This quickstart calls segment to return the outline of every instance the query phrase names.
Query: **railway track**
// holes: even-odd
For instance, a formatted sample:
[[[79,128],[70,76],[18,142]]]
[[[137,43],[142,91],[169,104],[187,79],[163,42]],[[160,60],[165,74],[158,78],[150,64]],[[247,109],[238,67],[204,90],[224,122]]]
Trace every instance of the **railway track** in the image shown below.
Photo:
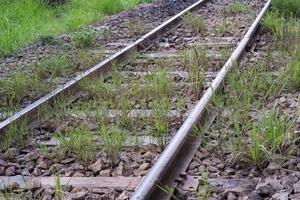
[[[238,61],[255,32],[262,17],[271,2],[249,2],[244,11],[233,12],[230,6],[233,2],[225,0],[205,1],[201,0],[176,15],[136,41],[32,104],[8,118],[0,124],[0,128],[4,143],[0,150],[1,168],[0,172],[2,183],[1,190],[9,191],[8,195],[17,194],[28,198],[59,199],[128,199],[131,195],[131,199],[168,199],[173,195],[172,188],[180,188],[180,177],[186,178],[186,172],[201,143],[200,139],[190,136],[191,132],[200,121],[201,132],[208,130],[216,114],[207,107],[210,100],[223,81],[227,73]],[[224,12],[228,21],[224,22]]]

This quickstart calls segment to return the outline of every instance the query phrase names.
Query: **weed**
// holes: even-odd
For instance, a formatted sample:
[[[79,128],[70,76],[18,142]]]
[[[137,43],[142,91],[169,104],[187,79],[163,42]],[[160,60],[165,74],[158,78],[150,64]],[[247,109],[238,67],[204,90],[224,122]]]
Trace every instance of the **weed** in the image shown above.
[[[110,127],[102,126],[99,130],[99,132],[103,145],[104,150],[108,156],[112,164],[117,164],[120,154],[122,151],[125,144],[126,137],[125,136],[119,128],[115,127]]]
[[[285,76],[286,80],[286,88],[287,88],[291,90],[296,90],[300,88],[300,60],[296,58],[290,63],[290,64],[288,68],[287,73]]]
[[[217,28],[217,33],[219,36],[228,32],[228,21],[227,23],[226,18],[222,18],[221,22]]]
[[[55,195],[55,200],[61,200],[62,198],[62,193],[61,180],[59,175],[57,173],[55,176],[55,190],[54,197]]]
[[[209,176],[208,172],[206,172],[202,174],[201,179],[201,188],[200,186],[201,190],[197,192],[199,193],[197,195],[199,200],[208,200],[210,195],[211,195],[211,190],[209,184]]]
[[[264,145],[264,142],[260,139],[262,139],[260,134],[255,127],[250,131],[249,138],[251,140],[251,144],[247,146],[249,151],[248,153],[246,149],[246,155],[244,155],[247,162],[249,162],[249,163],[259,167],[264,166],[265,166],[269,158],[268,157],[268,152]]]
[[[164,96],[170,97],[172,95],[173,91],[173,85],[172,81],[169,76],[166,70],[160,70],[156,72],[148,75],[145,78],[145,90],[147,90],[149,95],[150,94],[155,98],[160,98]]]
[[[193,47],[192,49],[186,50],[181,51],[181,57],[180,55],[182,65],[188,69],[189,67],[190,66],[195,65],[203,67],[207,64],[207,48],[205,47]]]
[[[44,156],[47,158],[50,158],[50,148],[49,150],[48,146],[41,144],[36,144],[36,146],[40,151],[43,155]]]
[[[47,78],[51,77],[52,78],[60,76],[64,76],[69,73],[70,73],[72,65],[73,64],[70,58],[66,55],[61,55],[63,56],[55,56],[47,58],[36,64],[31,65],[31,68],[33,72],[37,73],[38,77],[43,78]]]
[[[16,73],[12,75],[9,79],[3,80],[0,81],[1,85],[2,86],[0,90],[2,90],[3,97],[5,101],[9,107],[14,107],[14,103],[18,104],[27,96],[30,91],[37,91],[40,86],[42,86],[38,84],[40,83],[39,78],[35,75],[37,74],[32,74],[32,76],[27,76],[24,72],[20,71],[17,71]]]
[[[166,186],[163,186],[157,185],[157,187],[170,197],[172,197],[173,200],[179,200],[178,196],[177,198],[176,195],[173,193],[175,193],[175,189],[173,187],[165,185]]]
[[[126,20],[125,23],[125,25],[131,33],[132,38],[133,37],[136,37],[140,35],[142,35],[142,34],[144,31],[142,23],[139,20],[131,21]]]
[[[284,34],[285,20],[283,16],[282,16],[277,12],[268,12],[264,17],[262,21],[262,25],[268,30],[272,32],[273,35],[277,42],[283,38]]]
[[[249,9],[249,8],[246,4],[239,1],[235,1],[235,2],[229,5],[224,9],[224,13],[227,14],[231,14],[244,13],[248,11]]]
[[[84,50],[79,50],[77,53],[77,59],[80,66],[80,69],[87,69],[94,65],[100,61],[104,58],[104,55],[100,53],[94,54],[91,52]]]
[[[122,126],[125,127],[130,128],[128,127],[132,126],[133,121],[132,120],[130,116],[129,117],[130,110],[131,112],[132,107],[125,95],[122,95],[120,99],[120,109],[121,113],[119,121]]]
[[[109,40],[111,36],[109,35],[111,35],[110,30],[108,27],[105,27],[103,30],[102,34],[104,39],[107,40]]]
[[[227,47],[220,47],[219,50],[221,54],[221,60],[224,62],[228,60],[230,55],[230,49]]]
[[[90,98],[94,99],[95,100],[103,99],[104,100],[112,99],[115,97],[114,86],[115,85],[105,82],[105,78],[100,77],[97,81],[93,80],[89,80],[81,83],[81,88],[89,94]]]
[[[163,98],[163,99],[153,102],[152,108],[153,112],[153,119],[155,130],[154,136],[159,138],[158,139],[159,143],[162,149],[166,144],[166,141],[169,130],[169,123],[170,119],[169,118],[169,114],[171,110],[171,105],[170,101],[166,98]]]
[[[189,12],[182,17],[183,22],[195,30],[196,32],[200,33],[204,33],[205,31],[205,27],[203,18],[201,16],[193,14],[190,12]]]
[[[24,143],[26,136],[28,136],[28,132],[27,127],[28,121],[29,120],[25,119],[17,123],[14,123],[8,127],[8,128],[3,136],[1,136],[1,146],[3,146],[4,150],[6,150],[10,148],[15,144],[19,144],[18,145],[20,148]]]
[[[83,127],[79,127],[74,129],[67,133],[67,135],[61,135],[63,134],[57,132],[56,137],[59,141],[60,142],[58,148],[60,150],[65,154],[70,154],[76,158],[77,160],[87,162],[94,160],[95,156],[95,150],[98,148],[94,141],[94,137],[91,131],[87,128]]]
[[[96,42],[97,38],[97,32],[95,30],[89,29],[85,29],[81,31],[76,33],[73,38],[75,45],[78,48],[88,48],[94,46]]]
[[[203,84],[205,81],[205,73],[200,71],[200,67],[197,65],[193,65],[189,66],[189,82],[191,82],[192,83],[193,91],[198,97],[200,93],[201,93]]]

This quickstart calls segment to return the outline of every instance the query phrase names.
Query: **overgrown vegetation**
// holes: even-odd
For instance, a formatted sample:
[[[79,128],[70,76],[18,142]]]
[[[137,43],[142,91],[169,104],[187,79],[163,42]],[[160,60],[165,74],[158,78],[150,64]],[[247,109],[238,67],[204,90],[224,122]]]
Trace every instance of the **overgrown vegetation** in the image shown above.
[[[75,34],[73,39],[77,48],[86,48],[91,47],[96,44],[95,43],[97,39],[97,32],[95,30],[89,29],[83,29],[82,31],[78,32]]]
[[[182,19],[183,19],[183,22],[192,28],[197,32],[200,33],[204,33],[205,31],[204,19],[200,15],[196,15],[190,12],[188,12],[188,13],[184,15]]]
[[[27,126],[28,121],[25,119],[18,123],[15,123],[10,126],[9,126],[4,135],[0,137],[0,145],[5,149],[3,150],[7,150],[13,146],[13,145],[18,144],[19,147],[23,145],[26,137],[28,138],[29,137],[28,133]]]
[[[41,36],[44,38],[61,33],[70,32],[75,30],[84,25],[93,23],[101,19],[106,15],[110,15],[121,11],[133,8],[140,3],[147,2],[151,2],[151,0],[95,0],[91,1],[77,0],[70,0],[62,4],[56,4],[57,0],[44,0],[50,2],[50,4],[54,4],[57,6],[49,6],[42,1],[38,0],[17,0],[19,1],[1,0],[0,14],[1,12],[0,21],[0,57],[12,53],[37,39]]]
[[[272,0],[272,9],[273,9],[287,16],[294,16],[299,17],[300,15],[300,1],[298,0]]]
[[[64,155],[71,155],[73,156],[79,161],[89,162],[94,160],[95,156],[95,151],[98,147],[95,143],[93,133],[86,127],[81,127],[79,128],[75,128],[74,130],[70,130],[67,134],[57,133],[56,136],[59,142],[58,150]]]
[[[119,128],[115,127],[108,127],[102,126],[99,131],[100,136],[103,143],[103,146],[104,150],[108,156],[108,157],[113,165],[117,164],[117,162],[119,159],[120,154],[123,149],[124,146],[126,141],[126,137],[125,136]]]
[[[227,6],[223,11],[225,14],[234,14],[247,12],[249,9],[248,5],[244,3],[239,1],[240,0],[238,0],[233,3]]]
[[[268,12],[263,21],[263,27],[269,32],[272,37],[272,45],[266,57],[250,65],[237,67],[228,75],[225,92],[213,98],[213,104],[217,107],[230,114],[230,118],[224,116],[219,119],[219,123],[225,126],[219,130],[226,130],[226,134],[224,139],[224,132],[218,136],[219,147],[229,149],[225,146],[230,146],[230,151],[234,153],[234,158],[239,161],[262,168],[266,167],[271,162],[287,159],[294,150],[294,143],[297,139],[293,133],[294,125],[294,120],[287,117],[276,103],[273,108],[266,108],[266,103],[274,102],[281,94],[291,91],[295,92],[299,90],[299,33],[299,20],[296,18],[283,16],[279,11]],[[279,56],[285,58],[284,62],[274,61],[274,55],[277,60],[279,58],[273,54],[275,48]],[[269,66],[276,66],[277,73],[272,73]],[[278,63],[283,64],[281,67]]]

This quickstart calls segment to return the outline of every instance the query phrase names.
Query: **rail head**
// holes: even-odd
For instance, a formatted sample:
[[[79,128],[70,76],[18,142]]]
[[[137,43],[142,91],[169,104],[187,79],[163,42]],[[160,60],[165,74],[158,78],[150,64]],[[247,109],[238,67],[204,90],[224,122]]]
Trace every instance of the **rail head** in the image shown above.
[[[215,92],[219,87],[225,78],[226,75],[238,60],[244,51],[251,38],[254,34],[263,16],[269,7],[272,0],[268,0],[267,2],[245,35],[240,42],[238,46],[227,61],[220,71],[217,76],[212,83],[195,107],[178,131],[166,148],[162,153],[150,171],[143,179],[134,193],[130,199],[133,200],[143,200],[150,199],[152,193],[157,187],[157,186],[162,179],[169,167],[172,162],[174,162],[174,159],[188,138],[190,133],[195,125],[200,119],[205,111],[206,108]]]

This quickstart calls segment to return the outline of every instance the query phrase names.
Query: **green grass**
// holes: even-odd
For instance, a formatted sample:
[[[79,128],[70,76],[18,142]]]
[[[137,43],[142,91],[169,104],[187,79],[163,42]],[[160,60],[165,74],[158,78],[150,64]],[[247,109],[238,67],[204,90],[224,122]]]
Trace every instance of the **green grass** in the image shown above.
[[[84,127],[80,127],[70,131],[67,134],[57,133],[56,136],[60,143],[58,147],[57,147],[63,155],[67,154],[73,156],[79,161],[89,162],[94,160],[95,156],[95,153],[98,147],[95,142],[93,134],[89,129]]]
[[[36,0],[2,0],[0,10],[1,15],[0,18],[0,57],[14,52],[20,48],[25,46],[34,41],[39,39],[40,36],[45,37],[62,33],[73,31],[84,25],[93,23],[103,18],[104,16],[113,14],[123,10],[130,9],[143,2],[150,2],[150,0],[93,0],[89,1],[79,0],[71,0],[67,3],[63,5],[54,7],[50,7]]]
[[[236,1],[225,8],[224,11],[225,14],[231,14],[244,13],[248,11],[249,11],[249,9],[248,5],[237,0],[238,1]]]
[[[99,130],[99,134],[101,138],[103,146],[102,146],[105,152],[113,165],[117,164],[120,155],[125,145],[126,139],[126,135],[122,133],[121,129],[120,129],[117,127],[110,127],[102,126]]]
[[[204,33],[206,29],[205,27],[204,20],[201,16],[193,14],[194,13],[189,12],[182,17],[183,22],[192,28],[197,32],[200,33]]]
[[[21,147],[24,143],[25,138],[28,137],[28,133],[27,128],[28,120],[24,119],[26,120],[23,120],[17,124],[13,124],[8,128],[3,136],[4,137],[0,137],[0,145],[6,150],[12,147],[13,145],[18,144],[19,147]]]
[[[95,45],[97,38],[97,32],[95,30],[89,29],[85,29],[75,34],[75,37],[74,35],[73,39],[75,43],[75,46],[78,48],[84,48],[93,47],[91,46]]]
[[[1,97],[8,108],[9,107],[11,109],[15,109],[16,108],[16,104],[18,104],[27,96],[30,91],[37,91],[39,87],[41,87],[39,78],[35,73],[31,76],[26,75],[23,71],[19,71],[14,74],[8,79],[0,80],[1,89],[0,90],[2,95]]]
[[[283,14],[289,16],[293,15],[294,16],[300,16],[300,1],[298,0],[272,0],[272,9],[278,11]]]

